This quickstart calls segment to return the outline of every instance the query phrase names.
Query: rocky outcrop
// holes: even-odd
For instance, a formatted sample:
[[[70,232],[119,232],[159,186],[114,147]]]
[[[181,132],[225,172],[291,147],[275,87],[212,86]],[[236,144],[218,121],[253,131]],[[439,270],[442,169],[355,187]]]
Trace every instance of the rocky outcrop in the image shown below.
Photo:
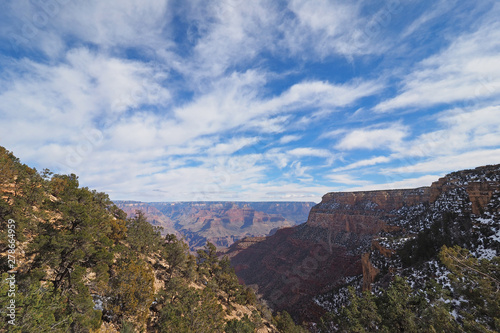
[[[483,209],[490,201],[493,195],[493,193],[499,189],[499,184],[494,182],[487,182],[483,183],[479,182],[473,182],[468,184],[467,188],[467,192],[471,203],[471,209],[473,214],[478,215],[483,214]]]
[[[311,209],[307,222],[299,226],[280,230],[270,237],[253,241],[246,240],[234,243],[227,251],[239,277],[246,283],[258,286],[259,291],[276,311],[287,310],[299,320],[316,320],[322,311],[314,300],[319,294],[338,289],[356,279],[362,289],[369,289],[383,268],[385,272],[396,270],[400,265],[395,257],[396,250],[420,231],[430,227],[436,221],[457,218],[452,224],[458,227],[452,233],[464,233],[459,225],[474,225],[474,218],[491,221],[491,215],[480,218],[487,205],[490,215],[498,209],[490,203],[500,196],[500,164],[452,173],[427,187],[412,189],[335,193],[329,193],[322,197],[322,201]],[[462,240],[467,236],[459,235]]]
[[[247,246],[241,246],[239,241],[231,247],[227,253],[230,257],[238,276],[247,284],[259,286],[259,291],[273,306],[277,310],[287,310],[302,320],[315,320],[322,311],[312,301],[313,296],[326,292],[345,283],[346,279],[363,275],[365,289],[369,289],[379,270],[371,264],[368,253],[375,235],[382,231],[388,232],[401,229],[399,226],[389,225],[387,221],[393,211],[402,207],[429,200],[429,188],[418,189],[340,193],[329,193],[322,197],[322,201],[311,209],[307,222],[300,226],[280,230],[274,235]]]
[[[248,285],[258,286],[258,293],[262,294],[271,306],[277,310],[288,310],[303,319],[313,319],[322,313],[322,309],[312,302],[310,296],[326,292],[338,281],[342,280],[344,276],[354,276],[362,274],[361,257],[347,251],[346,247],[336,245],[330,235],[319,228],[309,227],[305,224],[297,227],[278,230],[275,234],[264,239],[246,239],[237,242],[231,246],[226,254],[230,257],[238,276]]]
[[[308,226],[325,228],[330,230],[350,232],[360,234],[372,235],[377,233],[382,230],[389,231],[392,227],[388,226],[386,222],[386,217],[393,211],[399,209],[404,206],[411,206],[419,203],[428,202],[430,195],[430,188],[426,187],[416,189],[402,190],[369,191],[365,192],[329,193],[323,196],[321,203],[312,208],[307,222]]]
[[[483,212],[483,208],[489,203],[494,193],[500,189],[500,185],[497,179],[498,175],[497,168],[499,166],[485,166],[470,170],[465,170],[452,173],[432,184],[430,190],[431,190],[430,201],[434,202],[444,193],[448,193],[457,189],[460,188],[465,190],[468,196],[468,200],[471,206],[470,210],[472,214],[479,215]]]
[[[376,276],[379,274],[380,270],[374,266],[373,265],[370,260],[370,253],[364,253],[361,257],[361,263],[363,274],[363,279],[362,290],[370,290],[372,285],[375,280]]]

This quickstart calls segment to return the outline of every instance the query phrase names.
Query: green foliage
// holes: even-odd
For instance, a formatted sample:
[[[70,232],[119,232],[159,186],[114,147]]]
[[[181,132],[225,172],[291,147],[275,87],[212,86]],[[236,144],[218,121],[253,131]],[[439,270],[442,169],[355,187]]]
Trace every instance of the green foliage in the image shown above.
[[[217,284],[220,290],[222,290],[227,296],[226,302],[229,304],[233,298],[237,303],[246,304],[246,300],[244,296],[244,290],[240,284],[234,270],[231,266],[229,259],[225,257],[221,260],[220,260],[214,273]]]
[[[114,266],[112,277],[110,279],[110,289],[111,295],[109,300],[106,305],[107,312],[113,317],[115,321],[132,318],[135,322],[144,322],[147,318],[149,308],[154,300],[154,275],[151,267],[141,260],[136,257],[119,259]]]
[[[375,298],[370,292],[365,292],[361,298],[357,295],[352,287],[349,288],[350,298],[350,304],[340,310],[339,314],[335,319],[338,325],[339,332],[373,332],[380,326],[382,319],[377,310],[377,306],[375,302]]]
[[[155,325],[162,331],[169,332],[225,332],[253,332],[256,326],[261,324],[262,319],[257,311],[251,318],[245,317],[241,320],[232,320],[225,324],[222,307],[219,300],[225,302],[227,308],[231,308],[233,303],[249,304],[256,301],[256,297],[252,290],[240,285],[228,258],[218,259],[216,247],[212,243],[207,243],[204,249],[198,250],[198,256],[195,261],[187,253],[188,249],[186,245],[178,241],[174,235],[167,235],[164,242],[162,252],[169,266],[166,270],[170,273],[165,281],[165,287],[157,296],[157,303],[154,307],[155,311],[159,313],[158,320]],[[199,289],[189,285],[190,278],[185,278],[193,273],[193,264],[195,264],[198,281],[206,287]]]
[[[197,269],[201,278],[209,278],[213,277],[215,273],[219,268],[219,261],[217,255],[217,250],[214,244],[207,242],[204,248],[197,251]],[[204,279],[206,280],[201,282],[205,282],[208,280]]]
[[[52,211],[51,219],[39,223],[35,231],[36,235],[28,247],[27,254],[35,256],[30,270],[54,271],[53,275],[43,278],[49,278],[55,289],[68,304],[66,311],[72,315],[72,330],[77,331],[84,327],[97,328],[101,322],[101,312],[95,309],[91,293],[103,294],[109,278],[108,271],[113,262],[113,241],[110,237],[113,231],[111,224],[114,219],[109,212],[109,208],[112,204],[107,195],[79,187],[76,175],[54,175],[46,187],[58,200],[46,200],[41,208]]]
[[[225,302],[229,305],[232,301],[243,305],[256,303],[256,297],[252,289],[241,286],[234,270],[231,266],[229,259],[225,257],[220,260],[218,259],[216,247],[208,241],[204,249],[198,250],[198,259],[197,257],[199,281],[205,284],[212,289],[221,291],[226,294]]]
[[[143,212],[138,210],[135,217],[128,219],[126,224],[127,232],[127,240],[130,246],[133,251],[147,255],[159,250],[162,239],[160,234],[161,228],[152,226],[147,220]]]
[[[398,253],[404,266],[407,267],[427,261],[433,258],[436,258],[442,246],[450,246],[453,244],[458,244],[465,247],[470,241],[468,233],[471,227],[471,219],[467,216],[461,216],[452,212],[444,212],[441,218],[436,220],[429,228],[424,230],[418,234],[416,238],[405,243],[404,247]]]
[[[123,321],[122,324],[120,331],[120,333],[134,333],[136,332],[135,328],[133,324],[127,321]]]
[[[1,276],[2,282],[0,285],[0,305],[3,318],[4,313],[11,299],[15,299],[16,316],[15,320],[16,326],[9,325],[5,320],[0,321],[0,331],[4,329],[10,332],[66,332],[69,328],[72,322],[71,316],[66,313],[64,301],[58,294],[53,292],[53,288],[50,283],[42,286],[38,280],[31,283],[22,283],[16,285],[15,298],[8,297],[8,284],[4,283],[9,275],[6,273]]]
[[[110,212],[114,216],[110,221],[111,232],[109,238],[117,244],[119,241],[124,240],[127,236],[127,231],[128,231],[126,226],[127,222],[126,221],[127,217],[125,212],[124,212],[115,205],[111,205],[113,206],[108,207]]]
[[[416,315],[414,310],[415,300],[412,294],[412,290],[408,283],[403,278],[396,276],[390,286],[378,300],[379,313],[381,314],[382,321],[382,325],[386,330],[394,332],[417,332]]]
[[[321,332],[329,332],[333,331],[344,332],[357,332],[361,333],[378,331],[383,332],[462,332],[461,328],[451,315],[447,306],[443,301],[446,296],[436,282],[432,281],[425,290],[414,292],[404,278],[396,276],[388,288],[378,297],[367,291],[361,295],[357,295],[353,288],[349,288],[350,296],[350,301],[348,305],[341,308],[338,313],[331,313],[323,317],[319,326]]]
[[[37,218],[43,214],[35,209],[36,206],[40,205],[44,197],[45,185],[42,177],[37,171],[21,163],[13,154],[0,146],[0,231],[0,250],[4,251],[6,247],[6,237],[7,223],[8,219],[15,219],[17,230],[22,230],[31,231]],[[25,233],[21,232],[16,235],[18,241],[25,241]]]
[[[141,211],[131,218],[113,204],[106,194],[81,188],[76,175],[54,175],[46,169],[41,173],[24,165],[11,153],[0,146],[0,250],[7,250],[7,219],[15,219],[17,245],[26,249],[21,268],[16,275],[16,327],[8,326],[5,320],[0,322],[0,331],[19,332],[92,332],[99,330],[103,320],[110,321],[123,332],[134,332],[153,327],[161,332],[251,332],[262,324],[261,313],[257,311],[249,318],[225,322],[221,299],[229,309],[235,303],[252,304],[257,300],[252,290],[241,286],[227,259],[219,260],[215,246],[209,243],[196,257],[190,254],[187,245],[172,234],[162,238],[159,229],[149,224]],[[1,282],[0,287],[0,313],[4,314],[10,300],[7,283]],[[166,286],[154,294],[155,272],[157,279],[162,279]],[[4,271],[8,269],[7,262],[2,255],[0,265]],[[102,303],[102,308],[95,305],[98,298]],[[150,316],[151,309],[156,316]]]
[[[470,255],[469,251],[458,246],[450,247],[444,246],[440,253],[440,258],[444,265],[451,271],[450,278],[455,292],[465,300],[461,305],[459,313],[462,316],[465,330],[469,332],[496,332],[500,331],[500,257],[495,257],[491,260],[484,259],[480,260]]]
[[[234,319],[227,322],[224,332],[227,333],[252,333],[256,330],[256,326],[250,319],[246,314],[241,320]]]
[[[94,309],[94,303],[90,293],[89,287],[85,284],[86,269],[81,266],[74,266],[71,275],[72,282],[70,287],[61,292],[64,301],[68,303],[67,311],[71,314],[73,321],[71,327],[73,331],[82,332],[87,331],[88,328],[97,329],[101,324],[101,318],[102,314],[101,311]]]
[[[168,283],[164,290],[160,295],[159,301],[161,308],[157,325],[159,329],[163,332],[223,332],[224,322],[222,306],[217,301],[216,295],[208,288],[200,290],[187,286],[183,280],[178,278],[172,278]]]
[[[274,321],[276,326],[279,331],[279,332],[288,333],[304,333],[308,331],[306,330],[300,326],[296,325],[289,313],[285,311],[279,313],[274,317]]]
[[[174,274],[188,270],[189,248],[187,244],[182,241],[178,240],[174,234],[169,234],[165,236],[165,240],[162,247],[162,256],[167,262],[169,266],[167,269],[168,274],[170,279]],[[191,265],[189,268],[193,268]]]

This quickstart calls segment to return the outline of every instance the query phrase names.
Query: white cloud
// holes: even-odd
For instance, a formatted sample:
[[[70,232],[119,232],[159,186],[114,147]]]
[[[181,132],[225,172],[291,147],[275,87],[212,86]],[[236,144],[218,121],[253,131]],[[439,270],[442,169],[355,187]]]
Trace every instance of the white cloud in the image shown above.
[[[355,169],[363,167],[376,165],[378,164],[390,162],[392,159],[391,157],[383,156],[379,156],[368,159],[361,160],[347,165],[343,167],[341,167],[334,169],[334,171],[339,172],[347,170]]]
[[[6,119],[0,124],[3,133],[7,133],[2,144],[14,148],[21,146],[32,147],[22,153],[21,157],[50,165],[61,158],[60,154],[70,146],[78,146],[85,138],[85,134],[95,128],[98,122],[105,127],[116,124],[122,113],[132,108],[147,104],[166,105],[170,99],[170,91],[157,83],[163,78],[157,76],[147,64],[133,61],[107,57],[95,54],[85,49],[76,49],[69,52],[65,62],[55,65],[47,65],[25,59],[15,62],[7,62],[6,76],[0,83],[3,88],[0,94],[0,111]],[[52,147],[48,152],[53,152],[57,156],[41,154],[41,148],[46,144]],[[135,128],[132,128],[122,136],[127,139],[133,137]],[[137,124],[127,124],[132,127]]]
[[[38,48],[50,56],[57,57],[65,52],[65,38],[72,37],[87,43],[92,43],[107,48],[118,46],[135,46],[139,45],[151,47],[161,45],[167,46],[161,35],[163,27],[169,23],[168,6],[168,1],[162,0],[123,0],[118,2],[111,0],[65,1],[37,1],[19,0],[8,4],[5,9],[9,14],[12,27],[5,37],[11,40],[14,48]]]
[[[397,6],[389,3],[379,11],[387,15],[379,17],[378,12],[364,17],[362,2],[334,1],[317,1],[293,0],[288,3],[288,9],[296,16],[295,20],[290,20],[286,26],[284,44],[293,54],[300,54],[305,57],[314,56],[323,58],[335,54],[340,54],[349,58],[355,55],[382,53],[386,48],[388,44],[380,39],[373,30],[382,28],[391,21],[386,19],[395,11]],[[305,49],[309,52],[304,54]]]
[[[482,106],[419,115],[419,124],[429,125],[431,129],[419,128],[403,115],[398,123],[380,123],[381,114],[367,114],[379,93],[395,87],[374,55],[383,54],[391,62],[391,43],[401,42],[403,49],[415,46],[413,39],[425,26],[452,6],[442,1],[417,18],[399,25],[406,17],[394,15],[398,5],[402,10],[407,4],[396,1],[379,4],[336,0],[275,2],[270,0],[246,1],[241,0],[172,2],[164,0],[19,1],[6,2],[0,17],[0,40],[6,43],[15,33],[22,34],[33,15],[48,15],[49,20],[35,28],[27,41],[19,41],[20,53],[0,50],[0,141],[27,163],[81,175],[82,184],[108,191],[114,198],[164,200],[230,199],[249,200],[281,200],[318,198],[326,192],[345,188],[324,186],[316,183],[328,178],[341,184],[368,186],[370,172],[403,172],[396,163],[401,162],[424,174],[438,167],[436,163],[462,166],[453,156],[475,159],[473,164],[493,160],[486,158],[487,152],[496,153],[500,142],[498,95],[500,25],[497,21],[498,7],[478,25],[471,25],[475,32],[454,36],[449,46],[422,61],[409,54],[406,63],[414,63],[413,72],[404,77],[399,95],[378,105],[376,111],[389,111],[396,108],[421,107],[467,99],[482,102]],[[346,165],[331,169],[339,154],[331,150],[326,136],[335,139]],[[391,155],[369,157],[357,150],[387,148]],[[392,181],[387,175],[390,186],[401,186],[425,179]],[[66,4],[47,10],[42,7],[52,3]],[[406,69],[390,67],[395,76]],[[353,121],[362,121],[362,128],[353,128]],[[349,171],[363,169],[363,177]],[[414,54],[429,54],[418,49]],[[404,36],[396,39],[401,30]]]
[[[364,97],[373,95],[380,91],[384,86],[381,82],[371,81],[351,80],[353,81],[343,84],[334,84],[322,81],[308,81],[295,84],[282,94],[264,104],[263,107],[270,110],[294,110],[302,108],[313,107],[317,108],[321,107],[326,109],[347,106]]]
[[[342,150],[365,149],[388,148],[394,150],[400,145],[402,141],[409,133],[409,128],[398,124],[391,124],[393,125],[383,128],[368,128],[351,130],[348,134],[344,136],[336,146],[337,148]]]
[[[208,155],[228,155],[232,154],[245,147],[254,144],[260,140],[256,137],[251,138],[234,138],[228,142],[220,143],[211,148],[208,149]]]
[[[193,33],[192,39],[195,44],[193,51],[193,60],[184,68],[196,81],[205,78],[216,78],[222,75],[232,66],[250,61],[264,50],[268,50],[274,45],[272,41],[276,32],[276,23],[280,21],[280,14],[273,3],[268,1],[257,1],[249,2],[238,0],[228,0],[216,2],[196,1],[189,5],[189,14],[191,19],[190,28]]]
[[[342,107],[352,103],[361,98],[373,94],[381,88],[380,84],[373,82],[363,82],[358,80],[341,85],[337,85],[325,82],[308,82],[295,84],[280,95],[265,99],[259,96],[259,87],[266,82],[266,74],[252,70],[244,73],[236,73],[219,80],[215,88],[197,96],[189,103],[174,109],[173,114],[177,122],[176,131],[184,133],[179,135],[194,137],[199,135],[219,133],[241,126],[248,129],[257,129],[261,132],[273,133],[282,132],[289,119],[287,115],[304,107],[313,108],[327,108]]]
[[[335,183],[343,184],[348,185],[358,185],[358,186],[371,184],[371,182],[369,181],[361,180],[349,174],[330,174],[332,175],[328,175],[325,177]]]
[[[249,193],[254,193],[258,194],[258,198],[254,196],[252,200],[272,201],[275,200],[300,201],[307,201],[320,202],[323,195],[326,193],[336,190],[338,188],[327,186],[310,184],[310,182],[300,183],[293,182],[281,183],[273,182],[271,183],[255,183],[246,185],[243,189]]]
[[[306,173],[311,168],[309,167],[301,165],[303,164],[299,161],[293,161],[290,166],[290,170],[288,172],[284,173],[284,177],[289,178],[297,179],[303,181],[308,181],[313,179],[310,175]]]
[[[281,169],[285,168],[288,164],[290,160],[290,156],[284,153],[279,149],[275,148],[273,148],[265,152],[264,157],[268,160],[270,161],[280,169]]]
[[[253,130],[257,131],[261,133],[281,133],[285,131],[290,123],[291,116],[289,115],[272,116],[272,113],[269,117],[264,116],[253,119],[249,121],[243,125],[246,129]]]
[[[494,98],[498,101],[500,97],[500,23],[497,19],[500,12],[500,7],[498,3],[483,20],[477,30],[471,33],[464,34],[455,39],[448,47],[439,53],[431,56],[419,63],[412,72],[403,79],[403,87],[397,96],[381,102],[375,107],[375,111],[382,112],[387,112],[394,109],[426,107],[438,104],[451,103],[462,101],[472,101],[476,103],[487,98]]]
[[[373,184],[347,189],[349,191],[365,191],[378,190],[401,189],[415,188],[429,186],[435,181],[444,175],[441,174],[439,175],[427,175],[416,178],[408,178],[396,181],[391,181],[381,184]],[[393,179],[389,177],[388,180]]]
[[[418,173],[441,172],[448,172],[465,169],[472,168],[479,166],[491,164],[496,164],[500,163],[500,149],[484,149],[482,150],[475,150],[459,154],[446,155],[427,159],[425,161],[400,167],[382,169],[382,173],[388,175],[401,174]]]
[[[355,54],[383,53],[385,43],[368,31],[378,15],[362,16],[362,4],[343,1],[327,1],[311,2],[296,0],[286,3],[264,0],[248,2],[237,0],[227,0],[219,2],[196,1],[186,4],[189,21],[188,33],[193,44],[192,62],[186,65],[180,64],[178,68],[192,77],[194,86],[199,82],[206,83],[205,79],[220,77],[236,66],[252,62],[265,52],[287,58],[291,56],[308,57],[324,57],[340,54],[350,57]],[[382,11],[392,11],[392,5],[387,5]]]
[[[304,157],[308,156],[315,157],[331,157],[332,155],[333,154],[329,151],[324,149],[318,149],[306,147],[302,148],[301,146],[301,148],[297,148],[287,151],[287,154],[297,157]]]
[[[303,137],[299,135],[284,135],[279,139],[279,143],[282,144],[286,144],[291,142],[300,140]]]
[[[400,157],[410,156],[420,157],[443,156],[452,155],[483,148],[499,146],[500,142],[500,106],[490,106],[470,111],[466,111],[455,109],[437,114],[435,117],[440,125],[440,129],[424,133],[413,140],[409,140],[400,146],[395,156]]]
[[[405,38],[412,34],[417,32],[421,32],[423,26],[429,25],[433,20],[446,14],[454,7],[456,6],[456,0],[439,0],[432,4],[431,9],[425,12],[412,22],[409,26],[405,28],[401,35],[401,38]]]

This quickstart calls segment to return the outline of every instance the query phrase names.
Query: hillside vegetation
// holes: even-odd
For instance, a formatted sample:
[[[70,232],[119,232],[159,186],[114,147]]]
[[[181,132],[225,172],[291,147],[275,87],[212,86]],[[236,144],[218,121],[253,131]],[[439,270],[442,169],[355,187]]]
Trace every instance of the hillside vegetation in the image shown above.
[[[324,332],[373,332],[500,332],[500,231],[500,165],[490,165],[451,173],[433,184],[428,190],[431,198],[392,210],[387,221],[393,226],[393,231],[381,231],[373,239],[366,257],[376,274],[367,287],[361,279],[354,280],[330,294],[330,312],[325,315],[315,331]]]
[[[258,291],[277,312],[285,310],[298,322],[302,322],[313,332],[500,332],[500,200],[500,165],[488,165],[469,170],[456,171],[441,178],[426,188],[326,193],[319,204],[312,208],[307,223],[295,227],[279,230],[273,236],[241,240],[232,245],[227,252],[238,275],[245,283],[258,286]]]
[[[21,163],[12,153],[0,146],[0,270],[2,274],[0,288],[0,332],[288,332],[341,332],[500,332],[500,260],[497,256],[500,244],[500,218],[499,166],[479,168],[474,171],[452,174],[441,181],[443,189],[434,201],[390,209],[388,217],[392,229],[375,230],[368,242],[349,242],[356,245],[367,243],[360,253],[367,253],[367,264],[375,273],[365,289],[366,272],[358,273],[330,293],[313,298],[316,304],[326,310],[318,323],[306,322],[303,327],[297,326],[286,311],[272,315],[250,288],[240,284],[228,258],[218,258],[216,247],[209,242],[193,256],[187,245],[173,234],[162,236],[161,229],[150,224],[140,210],[131,218],[113,203],[106,194],[80,187],[76,175],[56,175],[47,170],[40,172]],[[334,222],[351,210],[358,212],[357,206],[344,205],[339,211],[340,195],[329,195],[337,201],[325,201],[331,211],[321,217],[335,216]],[[308,242],[300,243],[293,231],[305,229],[307,225],[278,232],[277,237],[296,237],[293,249],[297,250],[302,243],[311,252],[315,234],[308,232]],[[383,210],[360,200],[359,206],[373,217],[373,210],[385,218]],[[252,274],[271,275],[274,281],[281,279],[271,271],[279,265]],[[328,222],[325,226],[341,235],[349,233],[333,229],[342,227]],[[330,253],[326,262],[337,262],[340,258]],[[263,258],[271,254],[257,251]],[[293,259],[282,254],[280,260]],[[301,290],[291,288],[291,295]],[[481,191],[472,192],[479,184]],[[310,281],[319,275],[310,274]]]
[[[162,238],[159,229],[148,223],[141,212],[130,218],[113,204],[106,194],[80,187],[77,175],[53,175],[47,170],[39,172],[23,164],[10,152],[0,146],[0,221],[1,227],[0,242],[2,282],[0,288],[1,332],[254,332],[275,332],[276,328],[273,322],[280,326],[292,325],[284,315],[273,319],[269,311],[259,304],[252,290],[240,284],[227,259],[218,260],[214,245],[209,243],[194,256],[188,250],[187,245],[171,233]]]

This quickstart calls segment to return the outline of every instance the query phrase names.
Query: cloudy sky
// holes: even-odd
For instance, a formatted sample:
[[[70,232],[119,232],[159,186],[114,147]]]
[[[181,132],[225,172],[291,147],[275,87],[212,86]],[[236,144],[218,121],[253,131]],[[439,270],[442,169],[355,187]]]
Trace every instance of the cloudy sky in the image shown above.
[[[258,201],[263,200],[318,201],[326,192],[425,186],[451,171],[500,162],[500,5],[498,1],[406,0],[375,1],[305,0],[276,1],[219,0],[0,0],[0,143],[30,166],[60,173],[77,173],[81,185],[107,192],[111,198],[147,201],[226,200]]]

